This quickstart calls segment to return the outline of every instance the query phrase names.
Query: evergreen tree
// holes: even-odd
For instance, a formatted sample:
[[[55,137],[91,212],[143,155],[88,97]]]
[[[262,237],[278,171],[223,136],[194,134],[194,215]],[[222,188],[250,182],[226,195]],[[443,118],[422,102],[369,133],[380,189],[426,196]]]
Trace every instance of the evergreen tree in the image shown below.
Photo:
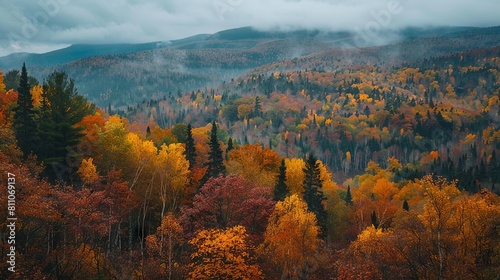
[[[318,226],[322,229],[322,235],[326,236],[327,213],[322,202],[327,199],[324,196],[322,189],[322,182],[320,178],[320,167],[318,162],[314,155],[310,154],[306,160],[306,165],[303,170],[305,173],[304,186],[304,190],[303,197],[308,206],[309,211],[313,212],[316,216],[318,222]]]
[[[188,124],[187,129],[186,145],[185,154],[186,158],[189,162],[189,169],[192,170],[195,164],[196,160],[196,152],[195,143],[192,134],[192,128],[191,124]]]
[[[409,211],[409,205],[406,199],[405,199],[403,203],[403,206],[402,206],[405,211]]]
[[[488,179],[487,178],[488,175],[485,163],[484,164],[484,160],[482,157],[480,164],[478,176],[478,179],[482,182],[483,182]]]
[[[289,191],[287,186],[286,183],[286,171],[285,160],[283,159],[282,158],[281,165],[279,168],[279,172],[278,179],[275,185],[274,192],[274,200],[277,201],[284,201],[285,198],[289,195]]]
[[[225,155],[226,161],[229,159],[229,152],[234,149],[233,142],[232,138],[230,137],[228,140],[228,146],[227,146]]]
[[[234,149],[233,142],[233,141],[231,137],[228,139],[228,143],[227,152],[229,152]]]
[[[375,211],[372,211],[371,218],[372,225],[377,229],[378,229],[379,225],[378,219]]]
[[[33,151],[34,153],[38,142],[37,133],[37,127],[34,118],[33,102],[30,90],[30,86],[28,80],[28,76],[25,64],[23,64],[18,91],[18,97],[17,106],[14,111],[13,127],[19,148],[22,150],[24,157],[26,157]]]
[[[15,90],[19,88],[20,86],[20,79],[19,70],[11,70],[4,75],[4,80],[5,88],[7,91],[11,89]]]
[[[215,178],[221,175],[225,177],[226,171],[223,160],[223,155],[217,136],[217,126],[215,121],[213,121],[212,126],[210,139],[209,144],[210,150],[208,156],[208,161],[205,165],[208,167],[204,176],[202,179],[202,185],[207,182],[209,178]]]
[[[364,110],[365,117],[366,116],[370,116],[371,112],[370,108],[367,106],[366,106]]]
[[[494,149],[493,151],[488,164],[488,173],[490,176],[491,182],[493,183],[497,182],[499,175],[498,165],[496,157],[496,153]]]
[[[346,195],[345,199],[346,205],[353,205],[352,196],[350,186],[348,186]]]
[[[260,99],[257,95],[255,99],[254,114],[257,118],[258,117],[262,115],[262,106],[261,104]]]
[[[85,98],[79,95],[74,85],[74,81],[68,78],[67,74],[63,72],[54,72],[48,76],[43,86],[42,102],[40,115],[38,120],[40,137],[42,138],[40,150],[38,154],[40,160],[44,161],[47,166],[45,171],[49,178],[68,181],[76,167],[80,157],[79,150],[77,147],[81,140],[83,127],[76,127],[75,125],[82,120],[83,117],[94,112],[95,108],[87,102]]]

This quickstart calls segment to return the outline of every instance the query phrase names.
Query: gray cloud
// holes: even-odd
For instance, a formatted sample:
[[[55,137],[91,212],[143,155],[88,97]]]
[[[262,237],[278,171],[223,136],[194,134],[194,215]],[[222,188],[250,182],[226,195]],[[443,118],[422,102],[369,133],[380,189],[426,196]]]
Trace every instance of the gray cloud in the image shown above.
[[[333,30],[350,30],[382,27],[395,29],[408,26],[487,26],[500,25],[500,1],[496,0],[399,0],[398,13],[389,13],[388,5],[392,0],[195,0],[152,0],[148,1],[130,0],[88,0],[84,1],[72,0],[3,0],[0,6],[4,12],[0,18],[0,55],[23,51],[42,52],[76,43],[118,43],[123,42],[134,43],[177,39],[201,33],[213,33],[221,30],[245,26],[254,26],[260,29],[296,29],[300,28]]]

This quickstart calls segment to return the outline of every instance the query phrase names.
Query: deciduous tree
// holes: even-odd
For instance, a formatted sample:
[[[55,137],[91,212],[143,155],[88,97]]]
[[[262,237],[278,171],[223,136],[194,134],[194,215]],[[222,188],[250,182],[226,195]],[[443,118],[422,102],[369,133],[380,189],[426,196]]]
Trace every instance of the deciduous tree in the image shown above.
[[[271,198],[271,188],[257,187],[246,181],[242,177],[232,175],[227,177],[212,178],[200,189],[200,193],[194,196],[193,207],[186,207],[182,209],[185,225],[193,232],[200,229],[207,228],[226,228],[238,225],[244,225],[251,234],[258,234],[263,232],[269,216],[272,210],[273,202]]]
[[[193,246],[195,251],[191,255],[190,271],[188,279],[262,279],[263,277],[259,267],[255,264],[252,255],[252,247],[248,245],[246,240],[248,236],[243,226],[236,226],[226,229],[212,229],[200,231],[189,243]]]
[[[314,259],[320,242],[319,238],[320,228],[317,226],[315,214],[307,210],[307,204],[295,194],[282,201],[277,202],[274,210],[270,217],[264,237],[264,243],[260,246],[259,251],[271,262],[279,267],[282,279],[298,278],[307,280],[307,276],[315,261]]]

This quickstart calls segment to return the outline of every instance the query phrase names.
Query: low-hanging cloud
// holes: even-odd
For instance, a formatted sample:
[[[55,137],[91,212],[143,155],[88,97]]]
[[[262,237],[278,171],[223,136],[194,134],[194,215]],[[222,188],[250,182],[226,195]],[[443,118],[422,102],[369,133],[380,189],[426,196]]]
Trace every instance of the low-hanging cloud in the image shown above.
[[[4,12],[0,20],[0,55],[23,51],[33,52],[41,52],[75,43],[133,43],[172,40],[203,33],[212,33],[222,30],[246,26],[253,26],[262,30],[279,29],[283,30],[304,29],[317,29],[333,31],[363,29],[388,9],[388,5],[397,5],[400,12],[390,14],[390,18],[384,18],[384,28],[395,29],[411,26],[489,26],[500,25],[498,14],[500,10],[500,1],[496,0],[352,0],[165,0],[140,1],[136,0],[112,0],[108,1],[94,0],[79,1],[75,0],[5,0],[0,5]]]

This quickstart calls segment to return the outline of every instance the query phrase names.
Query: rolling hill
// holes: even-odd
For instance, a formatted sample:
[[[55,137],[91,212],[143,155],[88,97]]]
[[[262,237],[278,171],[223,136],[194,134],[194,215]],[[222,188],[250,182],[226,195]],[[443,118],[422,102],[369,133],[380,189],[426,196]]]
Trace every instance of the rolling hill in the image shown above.
[[[203,34],[164,43],[158,42],[134,45],[121,44],[113,45],[74,45],[67,48],[44,54],[15,54],[0,59],[0,69],[7,70],[26,61],[30,75],[41,80],[54,70],[63,70],[75,79],[78,90],[91,101],[102,107],[111,105],[115,108],[122,108],[141,101],[208,87],[215,87],[247,73],[254,73],[303,68],[306,64],[308,68],[331,69],[345,65],[364,63],[375,64],[402,64],[447,53],[498,45],[500,41],[500,27],[486,28],[450,27],[428,28],[409,28],[398,31],[382,31],[378,39],[360,46],[356,45],[356,34],[346,32],[302,31],[261,31],[247,27],[210,34]]]

